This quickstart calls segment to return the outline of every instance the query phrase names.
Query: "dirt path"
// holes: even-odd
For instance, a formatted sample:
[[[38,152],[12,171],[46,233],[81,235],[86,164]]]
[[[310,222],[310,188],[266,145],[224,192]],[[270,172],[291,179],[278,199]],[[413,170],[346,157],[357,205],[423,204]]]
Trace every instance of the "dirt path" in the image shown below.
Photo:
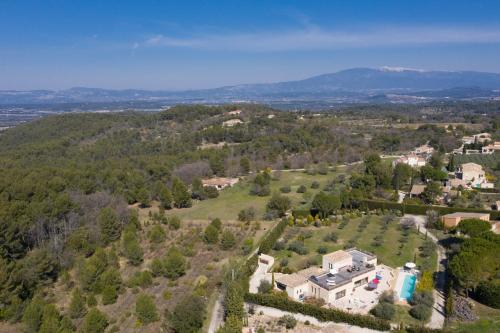
[[[208,333],[215,333],[219,328],[222,325],[224,312],[223,305],[222,306],[223,297],[222,293],[219,293],[219,295],[214,305],[213,310],[211,316],[210,324],[208,329]]]
[[[437,246],[437,264],[438,264],[435,281],[435,288],[433,292],[434,300],[433,312],[427,327],[435,329],[440,329],[444,326],[445,318],[445,296],[444,292],[446,283],[446,276],[447,258],[445,250],[441,245],[439,245],[437,237],[436,237],[426,229],[426,217],[421,215],[405,215],[405,217],[410,217],[414,218],[420,232],[427,235]]]

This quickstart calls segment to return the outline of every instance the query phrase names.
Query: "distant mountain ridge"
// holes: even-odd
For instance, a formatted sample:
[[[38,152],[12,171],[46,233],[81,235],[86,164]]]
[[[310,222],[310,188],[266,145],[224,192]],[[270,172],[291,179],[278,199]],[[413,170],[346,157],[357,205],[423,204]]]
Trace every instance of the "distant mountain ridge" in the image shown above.
[[[375,96],[385,95],[412,96],[427,99],[452,98],[456,99],[467,98],[485,98],[500,97],[500,74],[494,73],[467,71],[431,71],[401,68],[383,67],[379,69],[365,68],[356,68],[344,70],[334,73],[324,74],[301,80],[272,83],[252,84],[245,84],[209,89],[179,91],[143,90],[133,89],[119,90],[77,87],[59,91],[43,90],[19,91],[0,91],[0,104],[37,104],[103,102],[146,101],[186,102],[199,101],[223,102],[234,100],[246,100],[263,101],[275,99],[329,99],[341,102],[358,102],[368,101]]]

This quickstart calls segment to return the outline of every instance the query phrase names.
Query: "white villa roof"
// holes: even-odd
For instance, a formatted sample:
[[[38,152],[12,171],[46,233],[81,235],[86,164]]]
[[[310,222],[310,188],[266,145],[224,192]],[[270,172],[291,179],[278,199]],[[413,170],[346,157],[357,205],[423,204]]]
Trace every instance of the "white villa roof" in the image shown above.
[[[339,250],[325,255],[322,257],[330,259],[332,261],[339,261],[352,258],[352,256],[347,252],[343,250]]]

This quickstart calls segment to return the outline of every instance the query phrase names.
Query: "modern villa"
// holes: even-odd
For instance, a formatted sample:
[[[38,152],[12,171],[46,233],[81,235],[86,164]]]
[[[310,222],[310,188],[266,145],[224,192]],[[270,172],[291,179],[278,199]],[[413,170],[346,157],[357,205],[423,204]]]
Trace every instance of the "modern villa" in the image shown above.
[[[322,268],[318,267],[313,267],[291,274],[276,274],[276,288],[287,292],[288,296],[295,300],[301,301],[308,297],[321,298],[328,304],[332,305],[341,299],[353,293],[357,288],[368,285],[376,279],[376,272],[377,258],[372,254],[355,249],[340,250],[323,256],[322,263]]]

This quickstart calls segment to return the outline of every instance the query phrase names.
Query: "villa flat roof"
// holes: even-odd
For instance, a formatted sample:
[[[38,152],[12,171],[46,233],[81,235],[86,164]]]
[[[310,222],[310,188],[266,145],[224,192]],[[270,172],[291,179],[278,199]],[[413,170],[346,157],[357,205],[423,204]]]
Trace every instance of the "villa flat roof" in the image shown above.
[[[333,261],[337,261],[351,258],[351,255],[347,252],[343,250],[340,250],[324,255],[323,258],[327,258]]]
[[[455,217],[468,218],[483,217],[487,215],[489,218],[489,214],[488,213],[484,213],[466,212],[454,212],[456,213],[452,213],[441,216],[444,217]]]
[[[340,268],[337,273],[333,274],[326,272],[320,275],[311,275],[308,280],[327,290],[332,290],[351,282],[356,277],[370,271],[375,270],[375,266],[369,265],[363,262],[363,258],[371,260],[377,257],[371,253],[359,250],[355,248],[352,248],[341,252],[352,258],[354,267],[358,268],[360,270],[354,269],[349,272],[350,266],[345,266]],[[336,283],[333,285],[329,285],[327,280],[332,280]]]
[[[303,284],[307,282],[307,277],[305,277],[296,273],[291,273],[293,274],[284,274],[278,277],[276,277],[276,282],[284,285],[288,287],[296,287]]]
[[[368,267],[365,265],[358,265],[358,263],[355,265],[360,268],[358,272],[357,270],[347,271],[348,267],[341,268],[338,272],[334,274],[328,273],[323,274],[319,276],[311,276],[308,280],[327,290],[332,290],[351,282],[354,278],[365,273],[370,271],[375,270],[375,266]],[[332,280],[336,283],[333,285],[328,284],[328,280]]]

